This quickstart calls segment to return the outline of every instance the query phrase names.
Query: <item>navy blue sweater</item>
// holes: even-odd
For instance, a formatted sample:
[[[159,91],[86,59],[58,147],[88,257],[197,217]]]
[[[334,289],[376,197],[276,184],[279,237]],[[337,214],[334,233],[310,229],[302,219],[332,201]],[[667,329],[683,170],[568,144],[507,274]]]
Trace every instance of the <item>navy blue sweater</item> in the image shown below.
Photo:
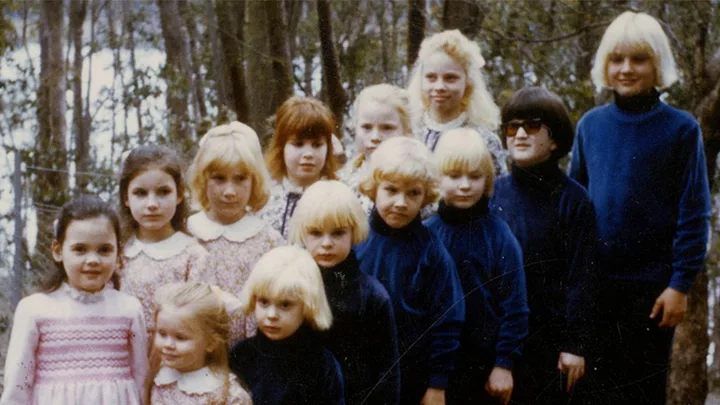
[[[488,213],[488,199],[481,199],[474,207],[467,209],[458,209],[440,202],[438,214],[424,222],[436,234],[454,259],[465,296],[466,317],[457,364],[479,364],[487,366],[497,366],[512,370],[516,358],[520,355],[522,342],[528,332],[528,311],[526,286],[522,254],[519,244],[506,223],[495,215]]]
[[[329,331],[320,333],[323,340],[339,362],[343,373],[345,389],[345,397],[347,405],[358,404],[398,404],[400,392],[400,376],[397,361],[399,357],[396,326],[390,298],[387,292],[377,279],[359,271],[359,263],[356,258],[355,251],[351,251],[347,259],[332,268],[322,270],[322,275],[328,300],[333,313],[333,325]]]
[[[344,405],[343,383],[340,366],[332,354],[319,343],[307,326],[303,326],[289,338],[279,341],[271,341],[260,331],[256,336],[240,341],[232,347],[229,358],[230,368],[241,380],[248,384],[254,405],[309,405],[313,404]]]
[[[462,289],[452,258],[437,237],[422,224],[419,216],[404,228],[394,230],[384,222],[375,208],[370,216],[370,232],[366,241],[356,247],[361,271],[377,278],[390,294],[397,326],[402,372],[402,392],[416,391],[424,387],[414,387],[419,381],[412,381],[405,371],[424,374],[431,388],[445,389],[449,373],[454,369],[455,353],[459,346],[459,340],[465,313]]]
[[[697,272],[701,270],[705,259],[710,211],[710,200],[705,158],[699,125],[691,115],[658,101],[650,111],[632,112],[620,108],[614,103],[595,108],[584,115],[578,124],[570,171],[571,177],[586,186],[597,213],[600,260],[603,270],[611,279],[660,283],[665,284],[681,292],[687,292]]]
[[[530,168],[513,167],[512,174],[498,179],[495,184],[495,190],[491,205],[491,210],[507,222],[522,248],[530,313],[529,324],[529,336],[526,341],[524,352],[526,356],[535,356],[538,349],[548,353],[566,352],[586,357],[592,347],[592,325],[597,314],[595,305],[598,276],[596,261],[596,231],[594,211],[584,188],[564,174],[553,160]]]

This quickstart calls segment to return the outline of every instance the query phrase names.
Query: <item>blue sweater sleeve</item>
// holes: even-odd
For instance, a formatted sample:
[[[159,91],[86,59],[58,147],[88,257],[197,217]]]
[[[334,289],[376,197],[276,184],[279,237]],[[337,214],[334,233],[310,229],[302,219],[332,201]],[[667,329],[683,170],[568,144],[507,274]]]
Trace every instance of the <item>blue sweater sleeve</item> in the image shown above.
[[[385,292],[385,296],[379,296],[370,304],[374,307],[369,310],[368,316],[375,320],[373,335],[374,345],[377,351],[377,355],[367,361],[373,361],[377,364],[374,369],[380,371],[376,378],[376,384],[363,402],[370,404],[397,404],[400,399],[400,369],[398,365],[399,351],[396,324],[390,299]]]
[[[709,232],[709,220],[711,211],[709,186],[700,126],[696,123],[682,138],[681,156],[686,156],[687,160],[684,166],[678,212],[678,217],[673,244],[673,271],[669,286],[674,289],[683,293],[687,293],[697,272],[701,270],[705,261]]]
[[[582,148],[583,142],[582,119],[577,128],[576,136],[573,145],[569,170],[569,177],[573,179],[582,185],[587,188],[588,182],[588,177]]]
[[[503,227],[498,234],[501,238],[499,249],[499,259],[497,275],[499,279],[499,289],[498,294],[502,315],[497,336],[495,365],[512,371],[515,360],[520,356],[522,343],[528,333],[528,320],[529,310],[527,302],[527,293],[522,252],[519,244],[507,225]]]
[[[344,386],[341,368],[339,364],[329,351],[325,352],[327,358],[325,372],[324,387],[321,387],[319,394],[322,396],[317,403],[327,405],[345,405],[344,390]]]
[[[454,368],[456,351],[459,347],[461,330],[465,315],[465,306],[461,284],[452,258],[445,248],[437,239],[433,238],[429,245],[429,253],[426,259],[427,271],[431,278],[427,284],[429,289],[427,299],[431,324],[430,331],[429,388],[446,389],[449,375]]]

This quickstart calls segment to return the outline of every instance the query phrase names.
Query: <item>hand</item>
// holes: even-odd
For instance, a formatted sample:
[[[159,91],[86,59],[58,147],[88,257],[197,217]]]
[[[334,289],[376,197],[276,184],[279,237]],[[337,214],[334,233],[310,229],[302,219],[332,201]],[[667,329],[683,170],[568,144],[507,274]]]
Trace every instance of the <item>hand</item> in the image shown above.
[[[514,384],[512,374],[510,370],[496,366],[493,369],[486,383],[485,388],[488,393],[492,396],[500,399],[500,400],[503,405],[507,405],[510,400]]]
[[[426,391],[424,396],[421,401],[420,405],[445,405],[445,390],[436,388],[428,388]]]
[[[567,375],[567,392],[570,392],[577,381],[584,376],[585,370],[585,361],[584,357],[578,356],[570,353],[562,352],[561,351],[558,362],[558,370]]]
[[[669,287],[668,286],[656,300],[649,317],[654,320],[662,310],[662,318],[658,326],[661,327],[676,327],[683,319],[687,309],[687,295]]]

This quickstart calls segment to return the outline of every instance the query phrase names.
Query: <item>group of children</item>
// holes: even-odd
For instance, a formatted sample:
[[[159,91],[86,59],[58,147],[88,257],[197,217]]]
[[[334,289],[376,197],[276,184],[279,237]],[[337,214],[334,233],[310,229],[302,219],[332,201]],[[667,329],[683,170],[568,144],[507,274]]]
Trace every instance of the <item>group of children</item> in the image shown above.
[[[699,125],[690,115],[662,103],[658,91],[677,80],[671,51],[660,24],[647,14],[626,12],[614,21],[603,36],[592,73],[595,84],[615,90],[615,101],[587,112],[575,130],[560,97],[542,88],[522,88],[499,110],[487,89],[480,70],[485,63],[477,45],[455,30],[436,34],[424,40],[407,91],[383,83],[361,91],[353,109],[357,156],[338,172],[333,155],[334,119],[329,109],[316,99],[292,97],[277,110],[274,136],[265,157],[255,131],[240,122],[215,127],[204,136],[187,171],[173,149],[155,145],[138,146],[125,158],[120,176],[119,217],[108,204],[95,197],[80,197],[66,204],[59,213],[52,250],[57,267],[40,292],[20,301],[14,319],[1,404],[560,404],[663,404],[673,328],[684,318],[687,291],[704,262],[710,209],[708,183]],[[199,211],[188,217],[186,183]],[[569,177],[557,163],[573,150]]]

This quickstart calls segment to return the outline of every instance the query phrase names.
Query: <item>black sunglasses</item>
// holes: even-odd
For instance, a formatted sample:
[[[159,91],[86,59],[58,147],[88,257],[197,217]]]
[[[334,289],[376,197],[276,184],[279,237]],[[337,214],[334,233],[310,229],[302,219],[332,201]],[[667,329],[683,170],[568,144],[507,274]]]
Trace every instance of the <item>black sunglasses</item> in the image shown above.
[[[550,135],[550,128],[543,124],[541,118],[534,118],[532,119],[520,120],[516,120],[506,123],[501,126],[503,132],[506,138],[510,138],[516,136],[519,129],[522,127],[527,134],[531,135],[535,134],[539,132],[543,126],[547,129]]]

